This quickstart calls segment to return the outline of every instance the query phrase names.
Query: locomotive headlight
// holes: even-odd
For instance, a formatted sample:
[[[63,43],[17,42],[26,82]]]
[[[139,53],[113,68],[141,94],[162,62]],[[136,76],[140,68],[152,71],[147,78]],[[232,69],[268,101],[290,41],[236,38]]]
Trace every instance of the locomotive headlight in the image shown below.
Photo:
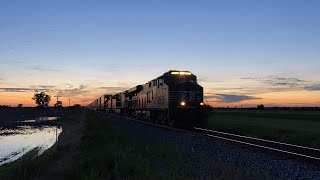
[[[202,102],[199,104],[202,106],[206,105]]]
[[[187,103],[183,101],[181,102],[180,103],[181,106],[185,106],[186,104]]]

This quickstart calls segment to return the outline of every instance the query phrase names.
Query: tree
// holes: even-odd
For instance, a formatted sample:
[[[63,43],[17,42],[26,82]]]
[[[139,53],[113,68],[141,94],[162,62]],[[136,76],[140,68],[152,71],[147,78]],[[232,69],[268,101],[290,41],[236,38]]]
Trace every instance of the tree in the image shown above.
[[[36,91],[33,98],[31,99],[35,100],[35,103],[38,104],[38,107],[48,107],[49,103],[51,99],[51,96],[47,94],[44,92],[37,93],[37,91]]]
[[[81,108],[81,105],[79,104],[74,104],[73,107],[77,108]]]
[[[58,107],[58,108],[62,107],[62,101],[57,101],[57,103],[55,103],[54,107]]]
[[[18,106],[16,107],[22,108],[23,106],[23,104],[18,104]]]
[[[257,109],[261,109],[260,110],[264,109],[264,105],[262,104],[258,105],[257,104]]]
[[[0,109],[3,108],[3,109],[7,108],[11,108],[11,106],[9,105],[0,105]]]

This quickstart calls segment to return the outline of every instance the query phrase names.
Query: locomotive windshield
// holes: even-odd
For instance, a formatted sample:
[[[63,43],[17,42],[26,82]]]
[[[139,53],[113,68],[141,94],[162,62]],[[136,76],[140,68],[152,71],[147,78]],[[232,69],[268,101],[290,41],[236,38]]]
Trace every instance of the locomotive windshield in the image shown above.
[[[174,74],[171,74],[164,77],[164,82],[167,84],[171,84],[188,83],[195,83],[195,84],[197,83],[197,79],[196,76],[192,75],[186,75],[176,74],[178,75]]]

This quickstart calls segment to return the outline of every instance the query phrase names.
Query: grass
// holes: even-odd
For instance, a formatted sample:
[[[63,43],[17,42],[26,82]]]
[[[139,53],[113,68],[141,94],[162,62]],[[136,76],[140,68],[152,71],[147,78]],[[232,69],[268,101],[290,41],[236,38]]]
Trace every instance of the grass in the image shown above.
[[[107,119],[103,119],[99,118],[93,114],[88,115],[87,127],[82,146],[82,155],[66,173],[66,179],[199,179],[198,175],[194,172],[193,161],[191,157],[191,152],[177,145],[159,141],[147,136],[141,132],[134,131],[128,128],[124,128],[114,122],[110,123]],[[226,179],[246,179],[249,177],[262,177],[262,179],[270,176],[258,174],[244,168],[235,169],[223,162],[206,162],[208,166],[212,168],[213,174],[211,178]]]
[[[99,118],[93,114],[88,116],[87,127],[84,138],[84,142],[82,146],[83,151],[81,157],[70,170],[66,172],[66,178],[69,179],[156,179],[154,178],[165,179],[164,177],[156,166],[159,158],[165,157],[169,158],[169,156],[173,154],[171,149],[162,144],[152,144],[151,140],[139,134],[130,134],[130,132],[114,128],[105,120]],[[183,174],[176,173],[175,176],[178,177]],[[141,138],[145,142],[149,142],[146,144],[141,142]]]
[[[313,147],[320,148],[320,111],[309,111],[287,110],[261,110],[263,111],[255,110],[232,110],[215,110],[209,114],[209,128],[212,129],[245,135],[267,139]]]
[[[42,170],[47,167],[56,159],[59,154],[52,151],[49,152],[49,151],[42,155],[36,158],[37,150],[34,150],[29,152],[19,160],[9,164],[0,167],[0,179],[12,180],[19,179],[23,179],[27,180],[32,179],[35,177],[39,176]]]

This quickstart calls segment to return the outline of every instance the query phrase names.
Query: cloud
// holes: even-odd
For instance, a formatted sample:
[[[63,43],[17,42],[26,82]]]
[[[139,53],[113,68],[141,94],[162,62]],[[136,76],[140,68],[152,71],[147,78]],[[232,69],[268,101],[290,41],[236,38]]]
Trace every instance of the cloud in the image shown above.
[[[60,70],[49,68],[47,68],[39,66],[36,66],[31,68],[32,70],[43,71],[44,71],[59,72]]]
[[[209,78],[205,77],[201,78],[197,78],[198,83],[215,83],[220,82],[222,81],[214,80],[209,80]]]
[[[0,84],[4,84],[12,86],[18,86],[14,83],[12,83],[4,79],[0,78]]]
[[[265,81],[265,83],[269,83],[270,85],[277,86],[295,87],[300,87],[300,86],[305,84],[307,81],[295,78],[285,78],[277,77],[279,78],[270,79]]]
[[[320,91],[320,83],[318,82],[314,82],[300,79],[293,77],[279,77],[271,76],[267,76],[265,77],[245,77],[240,79],[247,80],[251,80],[256,81],[267,85],[271,87],[268,87],[264,88],[265,90],[272,91],[284,91],[301,90],[316,91]]]
[[[100,87],[97,89],[105,90],[107,92],[120,92],[128,89],[130,88],[124,87]]]
[[[60,95],[65,96],[75,96],[82,95],[86,94],[90,92],[87,88],[88,88],[88,85],[86,84],[81,84],[78,88],[68,89],[60,89],[56,90]]]
[[[46,85],[42,85],[38,86],[38,87],[46,89],[51,89],[55,87],[56,86]]]
[[[68,87],[61,89],[51,89],[51,93],[58,94],[63,97],[76,97],[78,98],[77,101],[82,102],[84,102],[90,100],[94,100],[96,97],[101,96],[104,94],[114,94],[122,91],[128,89],[127,87],[107,87],[103,86],[99,87],[92,87],[87,84],[82,84],[77,87],[74,87],[73,85],[65,83]]]
[[[52,89],[56,86],[48,85],[34,85],[30,86],[30,89],[46,89],[47,90]]]
[[[215,95],[204,95],[204,99],[214,98],[218,97]]]
[[[225,103],[229,103],[238,102],[246,100],[260,99],[262,98],[252,97],[254,96],[242,95],[225,94],[218,94],[214,95],[208,96],[203,97],[206,99],[209,98],[213,98],[217,99],[217,102]]]
[[[74,86],[72,84],[66,83],[65,84],[70,87],[67,88],[73,88]]]
[[[314,85],[309,85],[304,87],[304,89],[311,91],[320,91],[320,84],[312,84]]]
[[[0,88],[0,91],[7,92],[26,92],[38,90],[39,91],[48,91],[48,89],[42,88],[36,88],[38,89],[30,88]]]
[[[28,87],[1,87],[0,90],[0,91],[5,92],[29,92],[34,91],[32,92],[37,91],[49,91],[55,87],[56,86],[46,85],[32,85]],[[13,86],[16,84],[12,83],[11,82],[12,86]],[[16,85],[16,86],[20,86],[18,85]]]
[[[240,79],[247,80],[252,80],[272,86],[293,87],[301,87],[307,84],[308,83],[306,80],[302,80],[294,77],[279,77],[271,76],[268,76],[264,77],[245,77]]]

